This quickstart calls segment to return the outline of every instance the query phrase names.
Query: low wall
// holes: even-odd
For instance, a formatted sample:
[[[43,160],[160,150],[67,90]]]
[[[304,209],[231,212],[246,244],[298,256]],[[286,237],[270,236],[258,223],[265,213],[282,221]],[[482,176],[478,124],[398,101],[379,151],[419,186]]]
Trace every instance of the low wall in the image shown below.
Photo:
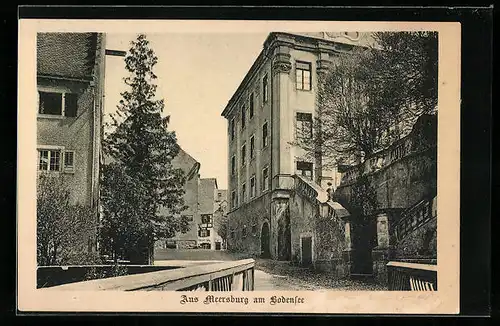
[[[99,276],[99,278],[107,278],[116,276],[114,265],[89,265],[85,266],[42,266],[37,268],[37,288],[42,288],[77,282],[85,281],[93,278],[92,275]],[[140,265],[118,265],[120,270],[121,275],[129,275],[153,272],[181,268],[177,266],[162,266]]]
[[[129,275],[71,283],[47,288],[47,290],[88,291],[116,290],[121,291],[250,291],[254,290],[254,273],[255,261],[252,259],[244,259],[246,260],[233,261],[194,266]]]

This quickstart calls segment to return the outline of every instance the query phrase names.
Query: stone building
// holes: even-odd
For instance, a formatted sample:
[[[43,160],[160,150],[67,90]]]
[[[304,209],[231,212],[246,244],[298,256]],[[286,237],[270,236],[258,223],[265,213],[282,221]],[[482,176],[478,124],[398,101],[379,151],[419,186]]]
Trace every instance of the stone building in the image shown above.
[[[95,208],[96,218],[98,218],[99,184],[99,167],[101,160],[101,144],[104,88],[105,36],[99,33],[38,33],[37,38],[37,79],[38,101],[37,129],[38,173],[46,173],[62,177],[69,188],[71,202]],[[96,247],[95,235],[89,235],[89,251]]]
[[[99,197],[98,192],[99,166],[101,158],[100,146],[102,134],[102,125],[104,86],[105,38],[103,34],[93,33],[38,33],[37,38],[37,78],[38,100],[37,131],[38,168],[40,172],[61,174],[70,187],[72,202],[97,207]]]
[[[348,213],[337,203],[329,202],[325,190],[328,181],[335,186],[340,183],[340,174],[336,169],[328,170],[312,161],[302,161],[303,154],[300,148],[290,145],[295,139],[298,130],[312,132],[312,122],[315,114],[317,81],[318,77],[338,55],[356,46],[365,46],[371,44],[370,34],[354,33],[271,33],[266,40],[262,50],[221,114],[228,120],[228,188],[230,234],[228,241],[228,249],[285,260],[292,260],[307,265],[317,265],[324,261],[341,261],[342,253],[340,247],[343,242],[343,227],[337,218]],[[319,232],[325,228],[324,222],[334,230],[331,234],[341,232],[340,237],[327,242]]]
[[[199,209],[201,217],[201,222],[198,226],[198,246],[207,249],[221,249],[222,240],[215,229],[215,221],[216,213],[219,208],[220,202],[219,194],[221,197],[224,193],[219,191],[216,178],[207,178],[205,179],[200,179],[199,196]]]
[[[165,248],[188,249],[198,248],[213,249],[220,248],[221,244],[221,240],[214,228],[214,216],[224,198],[225,190],[219,190],[216,178],[200,178],[199,172],[201,164],[181,148],[177,156],[172,161],[173,168],[180,168],[186,177],[186,181],[184,187],[184,204],[188,207],[181,214],[188,220],[188,232],[177,232],[174,237],[157,241],[155,245],[156,248]],[[167,210],[163,208],[161,214],[168,214]]]
[[[201,219],[198,208],[199,198],[199,175],[200,163],[181,148],[177,156],[172,159],[172,167],[182,169],[186,178],[184,186],[184,203],[187,207],[186,210],[182,212],[189,224],[189,229],[186,233],[179,232],[172,238],[156,242],[158,247],[187,248],[193,248],[197,246],[198,235],[197,232],[197,225]],[[163,209],[162,213],[167,214],[165,209]]]

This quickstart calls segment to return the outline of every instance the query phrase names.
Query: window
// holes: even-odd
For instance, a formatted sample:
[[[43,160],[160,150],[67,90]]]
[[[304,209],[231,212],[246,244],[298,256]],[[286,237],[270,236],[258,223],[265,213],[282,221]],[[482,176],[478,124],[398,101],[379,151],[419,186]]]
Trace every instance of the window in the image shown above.
[[[201,237],[209,237],[210,235],[210,230],[206,229],[200,229],[198,232],[198,236]]]
[[[232,156],[231,161],[231,175],[234,176],[236,171],[236,160],[235,156]]]
[[[41,171],[60,171],[61,169],[61,151],[59,150],[39,150],[39,168],[37,168]]]
[[[65,98],[64,107],[64,112],[66,117],[76,117],[77,115],[77,94],[71,93],[65,93],[64,98]]]
[[[194,221],[193,216],[194,215],[182,215],[181,217],[182,219],[187,221],[188,222],[192,222]]]
[[[240,197],[241,203],[244,203],[246,199],[246,185],[247,184],[243,183],[241,189],[241,195]]]
[[[246,163],[246,144],[244,144],[241,148],[241,166],[244,166]]]
[[[302,90],[311,90],[311,64],[309,63],[297,61],[296,64],[296,88]]]
[[[302,113],[298,112],[296,115],[297,137],[300,138],[308,139],[312,138],[312,114],[310,113]]]
[[[256,187],[255,176],[252,176],[250,179],[250,198],[252,198],[256,196]]]
[[[64,171],[67,172],[74,172],[74,151],[65,151],[64,154]]]
[[[253,159],[255,156],[255,139],[253,135],[250,138],[250,159]]]
[[[208,224],[213,222],[211,222],[212,220],[212,216],[209,214],[202,214],[201,216],[201,220],[202,224]]]
[[[246,119],[246,109],[244,105],[243,104],[241,111],[241,128],[242,130],[245,129]]]
[[[262,189],[263,191],[268,190],[269,184],[269,176],[268,167],[266,167],[263,169],[262,176]]]
[[[234,140],[235,134],[235,122],[233,118],[230,123],[230,139],[231,141]]]
[[[262,87],[263,93],[263,94],[262,98],[264,103],[267,102],[268,98],[268,78],[267,73],[263,78],[262,85],[263,83],[263,89]]]
[[[252,92],[249,97],[249,118],[252,119],[254,115],[254,95]]]
[[[235,239],[235,232],[233,231],[231,231],[230,235],[231,233],[231,239]]]
[[[237,196],[236,191],[232,191],[231,196],[231,204],[232,208],[235,208],[237,205]]]
[[[255,235],[257,234],[257,225],[255,222],[252,226],[252,234]]]
[[[262,131],[262,147],[265,148],[268,144],[268,126],[267,122],[263,124]]]
[[[39,91],[39,114],[53,115],[57,115],[69,117],[76,117],[77,113],[77,101],[78,99],[77,94],[70,93],[48,92]]]
[[[310,179],[312,179],[313,169],[313,164],[308,162],[307,162],[300,161],[296,163],[297,173],[298,174]]]
[[[244,239],[247,235],[247,228],[245,224],[242,229],[242,236]]]

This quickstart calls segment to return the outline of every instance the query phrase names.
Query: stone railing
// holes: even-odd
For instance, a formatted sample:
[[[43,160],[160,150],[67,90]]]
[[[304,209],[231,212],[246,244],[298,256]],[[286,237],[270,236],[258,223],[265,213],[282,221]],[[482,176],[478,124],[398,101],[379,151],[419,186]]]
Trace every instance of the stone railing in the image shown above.
[[[394,226],[395,234],[398,241],[402,240],[403,238],[414,230],[418,228],[425,223],[433,218],[437,217],[437,197],[430,199],[424,199],[402,212],[399,220]]]
[[[334,216],[340,218],[350,215],[349,214],[346,209],[340,204],[331,200],[329,200],[327,191],[322,188],[311,180],[299,175],[294,175],[295,181],[295,190],[312,201],[317,203],[320,209],[319,213],[321,217],[329,217]]]
[[[437,291],[437,265],[420,264],[399,262],[392,261],[387,263],[388,283],[389,290],[394,291]]]
[[[416,123],[412,131],[406,136],[393,143],[390,147],[373,154],[362,163],[348,168],[343,174],[341,180],[341,185],[349,184],[354,182],[362,175],[368,175],[378,171],[413,153],[422,152],[431,148],[436,148],[437,144],[435,137],[437,130],[430,133],[430,131],[426,129],[424,121],[427,119],[431,120],[427,125],[432,125],[436,123],[432,121],[432,116],[426,116]]]
[[[97,275],[102,278],[107,277],[111,277],[117,273],[117,268],[122,274],[120,275],[128,275],[141,274],[166,270],[181,268],[180,266],[167,266],[145,265],[123,265],[121,264],[117,266],[111,264],[107,265],[81,265],[59,266],[41,266],[37,268],[37,287],[40,288],[49,287],[84,281],[90,277]]]
[[[102,290],[127,291],[254,291],[254,270],[255,262],[252,258],[243,260],[192,266],[168,270],[100,279],[88,281],[73,283],[46,288],[45,290],[90,291]]]

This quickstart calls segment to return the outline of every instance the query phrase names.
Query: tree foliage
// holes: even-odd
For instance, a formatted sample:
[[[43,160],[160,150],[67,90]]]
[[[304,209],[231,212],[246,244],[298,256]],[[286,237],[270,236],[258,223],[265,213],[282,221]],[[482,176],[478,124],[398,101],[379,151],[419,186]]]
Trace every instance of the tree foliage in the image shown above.
[[[97,254],[88,248],[94,242],[97,228],[97,221],[95,212],[89,207],[81,205],[75,205],[71,203],[69,190],[63,176],[41,173],[37,181],[37,260],[39,266],[60,265],[77,265],[99,263]]]
[[[437,104],[437,34],[426,32],[382,32],[373,34],[378,46],[371,48],[354,47],[345,53],[340,53],[332,59],[332,64],[327,72],[318,74],[318,85],[316,109],[314,116],[312,137],[305,134],[299,134],[293,144],[303,148],[306,159],[315,161],[326,167],[330,167],[345,163],[360,162],[374,153],[388,147],[395,141],[408,133],[415,122],[422,114],[435,112]]]
[[[122,98],[119,103],[117,113],[111,116],[110,132],[106,134],[103,147],[107,162],[102,166],[101,199],[103,208],[102,231],[102,241],[115,255],[119,254],[129,259],[139,260],[145,263],[151,262],[151,252],[155,239],[173,236],[176,231],[186,231],[187,222],[181,218],[180,213],[184,208],[183,196],[184,192],[183,187],[185,180],[182,170],[172,167],[172,160],[179,152],[175,133],[168,130],[170,116],[162,116],[164,108],[164,100],[155,99],[157,86],[153,83],[157,78],[153,70],[158,60],[144,35],[138,35],[125,58],[125,65],[130,75],[123,80],[129,89],[121,93]]]

